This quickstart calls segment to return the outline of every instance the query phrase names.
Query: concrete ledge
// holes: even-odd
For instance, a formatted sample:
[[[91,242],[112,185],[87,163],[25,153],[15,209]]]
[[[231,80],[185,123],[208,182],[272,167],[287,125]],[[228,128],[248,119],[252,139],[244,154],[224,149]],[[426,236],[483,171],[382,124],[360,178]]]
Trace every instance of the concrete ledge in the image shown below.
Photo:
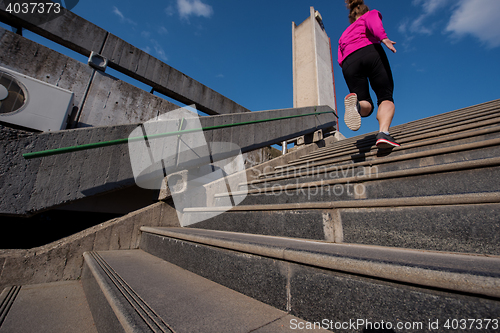
[[[184,213],[224,212],[253,211],[275,211],[282,210],[329,209],[356,208],[372,208],[395,207],[428,206],[456,205],[500,203],[500,193],[496,192],[490,193],[479,193],[417,197],[394,198],[386,199],[367,199],[339,201],[311,202],[280,204],[244,205],[229,207],[220,206],[216,207],[185,208]]]
[[[83,255],[84,251],[122,249],[134,249],[138,247],[140,240],[140,227],[145,225],[154,226],[179,226],[175,209],[166,203],[160,202],[117,219],[111,220],[50,244],[40,247],[24,250],[0,250],[0,289],[13,285],[34,284],[76,279],[80,277],[83,264]]]
[[[480,256],[422,251],[347,244],[335,244],[286,238],[244,234],[218,231],[175,228],[162,228],[142,227],[141,231],[149,233],[257,255],[359,275],[385,279],[401,283],[408,283],[421,286],[495,297],[500,297],[500,257],[494,256]]]
[[[443,323],[449,318],[495,318],[500,309],[499,299],[477,294],[457,293],[449,288],[445,289],[429,288],[419,282],[415,284],[398,281],[399,276],[411,276],[417,278],[419,268],[425,281],[437,276],[441,282],[446,283],[446,274],[440,274],[439,265],[442,261],[432,255],[428,256],[423,253],[420,264],[402,256],[378,252],[382,257],[373,256],[375,247],[365,247],[363,251],[351,251],[351,246],[345,245],[348,256],[337,248],[337,253],[331,253],[320,246],[331,246],[327,243],[296,241],[298,246],[290,247],[290,239],[259,237],[260,242],[248,235],[240,235],[243,239],[239,239],[232,233],[219,233],[219,237],[213,237],[213,231],[203,239],[184,240],[186,232],[194,236],[192,230],[179,229],[179,234],[167,236],[146,232],[142,239],[141,249],[178,266],[251,297],[271,305],[310,322],[320,322],[326,318],[328,322],[348,322],[354,318],[365,318],[370,321],[399,322],[423,322],[426,326],[430,318]],[[498,282],[498,257],[496,257],[496,273],[490,272],[483,275],[476,271],[453,271],[453,267],[444,267],[442,271],[459,276],[458,282],[466,284],[469,277],[473,277],[473,284],[478,283],[480,288],[492,283],[484,284],[482,279]],[[385,279],[362,274],[350,273],[320,266],[333,266],[339,268],[342,262],[348,270],[360,268],[365,273],[371,273],[370,269],[380,268],[374,272],[390,274],[383,269],[400,265],[398,275]],[[470,265],[462,263],[467,270],[484,258],[470,256]],[[352,331],[360,332],[369,329],[361,325]],[[339,327],[331,326],[332,331],[338,331]],[[454,254],[448,262],[453,263]],[[489,269],[487,263],[484,268]]]

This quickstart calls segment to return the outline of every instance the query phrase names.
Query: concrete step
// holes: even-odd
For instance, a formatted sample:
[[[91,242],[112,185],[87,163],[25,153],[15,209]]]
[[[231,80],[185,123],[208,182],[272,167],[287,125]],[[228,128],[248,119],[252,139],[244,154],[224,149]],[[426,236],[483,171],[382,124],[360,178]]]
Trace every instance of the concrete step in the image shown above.
[[[405,143],[446,134],[455,133],[469,129],[487,125],[498,124],[498,111],[500,108],[500,100],[499,100],[460,110],[446,113],[431,117],[400,125],[391,128],[391,134],[401,143]],[[328,147],[323,148],[323,150],[334,149],[338,151],[355,147],[359,150],[370,148],[375,143],[374,137],[378,132],[374,132],[366,135],[362,135],[343,140],[337,143],[334,148]]]
[[[492,138],[471,143],[463,144],[458,144],[451,146],[393,155],[360,162],[354,162],[336,159],[328,159],[322,162],[310,163],[296,167],[286,168],[270,173],[244,183],[239,184],[240,188],[246,187],[250,189],[261,188],[267,186],[272,186],[274,182],[287,183],[294,182],[296,178],[300,178],[299,183],[323,179],[343,178],[368,172],[374,172],[378,173],[392,171],[415,168],[426,166],[447,164],[451,162],[476,160],[490,156],[500,156],[500,138]]]
[[[301,182],[300,178],[287,179],[273,184],[263,183],[262,187],[258,184],[247,191],[240,191],[232,192],[231,195],[239,200],[244,197],[240,204],[247,205],[297,203],[316,201],[324,201],[370,199],[410,197],[489,192],[498,192],[498,185],[491,179],[498,179],[500,170],[500,157],[493,157],[476,160],[450,163],[392,171],[378,172],[376,168],[367,168],[361,173],[356,174],[349,170],[347,177],[334,178],[339,173],[327,174],[325,179],[317,178],[313,181]],[[219,193],[214,196],[214,204],[209,206],[225,205],[219,203],[228,193]]]
[[[499,137],[500,126],[495,125],[484,128],[475,128],[457,133],[448,134],[408,143],[402,146],[391,150],[381,151],[371,146],[362,151],[357,148],[352,148],[346,151],[336,149],[336,144],[329,146],[331,147],[319,149],[317,155],[313,155],[309,154],[302,159],[297,159],[281,166],[276,166],[275,170],[266,172],[258,175],[262,177],[268,177],[286,170],[291,170],[341,163],[350,163],[369,161],[377,162],[386,158],[390,157],[436,149],[451,148],[457,146],[488,141]],[[373,134],[373,141],[376,135]]]
[[[426,150],[428,149],[449,147],[454,145],[471,143],[498,137],[499,127],[500,120],[495,123],[488,121],[483,123],[476,123],[463,127],[454,127],[450,130],[444,131],[435,131],[428,135],[419,135],[403,140],[402,145],[391,150],[379,150],[374,146],[376,133],[369,134],[364,137],[369,144],[365,145],[361,145],[356,142],[347,145],[340,142],[321,149],[297,159],[289,161],[290,162],[280,167],[290,169],[294,167],[300,167],[305,164],[309,165],[335,159],[339,161],[362,161],[396,155]],[[275,168],[279,170],[280,166]]]
[[[65,333],[69,332],[98,333],[95,325],[80,281],[64,281],[44,284],[7,287],[0,296],[0,332],[11,333],[17,332],[22,333]]]
[[[90,306],[100,332],[166,332],[187,333],[204,332],[287,332],[290,322],[304,322],[284,311],[258,301],[186,270],[141,250],[120,250],[122,251],[85,252],[85,266],[83,281]]]
[[[500,192],[476,193],[461,195],[449,195],[363,200],[312,202],[285,204],[251,205],[247,206],[190,208],[184,211],[185,221],[198,220],[207,214],[220,212],[220,214],[189,226],[196,228],[275,236],[291,237],[341,243],[343,242],[361,244],[407,248],[482,254],[500,255],[500,228],[498,224],[500,207]]]
[[[341,244],[285,238],[186,228],[158,228],[144,227],[141,242],[141,249],[185,269],[308,321],[326,323],[334,331],[339,331],[343,324],[360,318],[359,326],[347,328],[351,333],[371,328],[367,321],[373,323],[390,322],[396,330],[398,323],[415,323],[414,329],[429,330],[429,324],[438,321],[441,329],[449,318],[496,318],[500,312],[500,257],[409,250],[349,244]]]

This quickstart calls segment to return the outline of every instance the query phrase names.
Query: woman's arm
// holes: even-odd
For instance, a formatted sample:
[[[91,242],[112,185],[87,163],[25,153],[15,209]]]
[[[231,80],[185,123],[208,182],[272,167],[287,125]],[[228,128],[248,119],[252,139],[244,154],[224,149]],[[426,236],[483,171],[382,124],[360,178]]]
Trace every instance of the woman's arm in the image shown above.
[[[394,53],[396,53],[396,50],[393,45],[397,43],[396,42],[389,40],[391,39],[386,38],[380,41],[389,49]]]

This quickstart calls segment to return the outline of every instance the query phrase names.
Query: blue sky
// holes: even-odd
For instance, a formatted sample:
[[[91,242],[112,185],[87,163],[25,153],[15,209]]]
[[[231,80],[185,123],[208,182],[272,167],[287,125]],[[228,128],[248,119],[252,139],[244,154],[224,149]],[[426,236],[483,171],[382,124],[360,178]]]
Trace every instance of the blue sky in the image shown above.
[[[109,31],[253,111],[293,107],[292,66],[292,21],[299,25],[309,16],[310,5],[321,13],[326,31],[332,41],[337,99],[339,114],[343,115],[343,98],[348,92],[339,66],[336,61],[337,40],[349,23],[343,0],[232,1],[226,0],[170,0],[154,1],[108,0],[104,1],[80,0],[73,12]],[[396,42],[397,54],[387,51],[394,75],[396,110],[394,125],[500,98],[500,0],[367,0],[366,5],[382,12],[384,25],[390,39]],[[379,129],[373,114],[370,118],[364,119],[360,131],[352,132],[340,121],[340,130],[347,138]]]

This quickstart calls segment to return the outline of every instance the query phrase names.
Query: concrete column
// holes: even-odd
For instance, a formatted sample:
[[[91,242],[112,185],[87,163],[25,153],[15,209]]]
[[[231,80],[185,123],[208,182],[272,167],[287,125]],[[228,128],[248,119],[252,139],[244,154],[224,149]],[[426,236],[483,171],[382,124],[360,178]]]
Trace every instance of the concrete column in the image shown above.
[[[320,13],[310,6],[310,16],[298,26],[292,21],[293,63],[293,71],[294,107],[300,107],[322,105],[327,105],[336,111],[332,60],[332,56],[330,44],[330,40],[325,31]]]

